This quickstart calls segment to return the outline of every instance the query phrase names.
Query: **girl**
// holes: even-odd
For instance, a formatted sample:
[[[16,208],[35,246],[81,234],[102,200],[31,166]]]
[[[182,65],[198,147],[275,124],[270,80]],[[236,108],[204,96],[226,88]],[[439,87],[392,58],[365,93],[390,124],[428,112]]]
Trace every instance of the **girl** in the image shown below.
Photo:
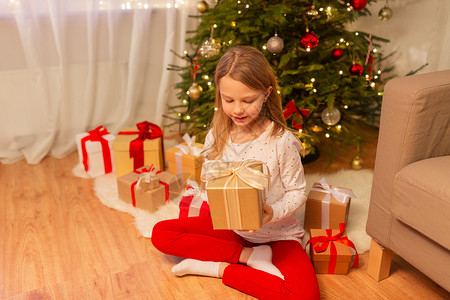
[[[297,138],[288,130],[282,114],[281,100],[276,90],[276,79],[264,55],[254,48],[247,46],[237,46],[229,49],[220,60],[216,68],[215,81],[217,85],[215,105],[216,109],[212,123],[212,127],[205,138],[204,155],[206,159],[217,159],[225,161],[237,161],[249,159],[256,159],[264,162],[270,169],[272,187],[266,194],[264,209],[265,212],[262,229],[253,231],[213,230],[211,217],[196,217],[163,221],[155,224],[152,235],[152,242],[155,247],[166,254],[188,258],[173,267],[172,272],[178,276],[192,274],[222,278],[223,283],[260,299],[320,299],[317,279],[309,258],[301,245],[304,231],[293,213],[306,202],[304,173],[299,154],[301,145]]]

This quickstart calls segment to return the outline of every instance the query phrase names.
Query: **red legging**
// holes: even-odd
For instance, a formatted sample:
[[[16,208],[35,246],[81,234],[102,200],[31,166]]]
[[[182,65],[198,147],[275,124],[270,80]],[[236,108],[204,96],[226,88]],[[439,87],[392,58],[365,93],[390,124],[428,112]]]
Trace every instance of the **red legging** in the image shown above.
[[[166,254],[205,261],[214,261],[231,263],[225,269],[222,280],[224,284],[260,299],[320,299],[320,294],[316,276],[310,260],[300,243],[296,241],[279,241],[267,243],[272,247],[273,257],[273,263],[284,276],[284,280],[276,276],[238,263],[239,257],[243,247],[252,247],[258,245],[247,241],[231,230],[214,230],[210,217],[192,217],[162,221],[153,226],[152,243],[157,249]]]

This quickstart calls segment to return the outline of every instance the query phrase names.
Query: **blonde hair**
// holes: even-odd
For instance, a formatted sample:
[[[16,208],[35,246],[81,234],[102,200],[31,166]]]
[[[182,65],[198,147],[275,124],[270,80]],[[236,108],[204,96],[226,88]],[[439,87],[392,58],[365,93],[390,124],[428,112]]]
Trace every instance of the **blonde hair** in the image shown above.
[[[281,135],[287,128],[286,122],[283,116],[281,102],[281,98],[276,89],[277,85],[276,78],[268,62],[263,54],[255,48],[248,46],[236,46],[228,49],[218,62],[215,73],[216,92],[215,101],[215,106],[217,109],[214,113],[211,129],[214,141],[210,148],[204,150],[208,159],[218,159],[222,154],[225,148],[233,122],[223,111],[222,102],[220,91],[220,82],[221,78],[228,76],[235,80],[240,81],[251,89],[260,90],[266,93],[269,87],[273,87],[261,111],[261,115],[265,116],[274,123],[270,136]]]

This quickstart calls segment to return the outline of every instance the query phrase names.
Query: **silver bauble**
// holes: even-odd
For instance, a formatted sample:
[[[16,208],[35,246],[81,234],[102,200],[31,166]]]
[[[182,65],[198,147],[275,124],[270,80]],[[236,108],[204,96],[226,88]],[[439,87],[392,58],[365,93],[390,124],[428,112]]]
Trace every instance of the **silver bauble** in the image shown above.
[[[284,46],[284,43],[282,39],[275,33],[275,35],[268,40],[267,43],[267,48],[271,53],[275,54],[281,52]]]
[[[203,42],[202,46],[199,48],[199,52],[202,57],[209,57],[217,55],[220,53],[221,46],[220,44],[215,42],[215,40],[210,38],[210,39],[207,40]]]
[[[380,20],[383,21],[387,21],[392,17],[393,13],[391,9],[389,7],[385,6],[380,10],[378,15]]]
[[[330,108],[328,108],[328,107],[324,109],[321,116],[323,121],[326,125],[332,126],[337,124],[340,121],[341,115],[340,111],[335,107],[334,106]]]

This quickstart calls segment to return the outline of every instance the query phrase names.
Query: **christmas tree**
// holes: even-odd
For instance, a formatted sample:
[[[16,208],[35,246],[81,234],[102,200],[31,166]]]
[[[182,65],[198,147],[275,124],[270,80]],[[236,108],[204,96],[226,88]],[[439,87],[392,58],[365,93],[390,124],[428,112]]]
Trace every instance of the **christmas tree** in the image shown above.
[[[379,116],[382,96],[379,65],[383,58],[379,49],[380,43],[388,41],[364,32],[349,32],[345,25],[370,12],[366,8],[367,3],[374,2],[370,0],[334,1],[306,0],[294,1],[250,1],[224,0],[209,4],[204,1],[199,1],[197,7],[199,13],[193,18],[200,18],[198,26],[186,41],[192,48],[191,53],[177,54],[188,62],[185,67],[171,65],[170,69],[178,71],[182,80],[176,85],[180,105],[169,107],[168,117],[174,121],[168,126],[178,123],[180,132],[187,132],[202,141],[207,132],[208,125],[214,112],[215,83],[213,82],[215,68],[222,54],[230,47],[237,45],[250,45],[262,51],[270,63],[278,80],[277,92],[282,96],[284,114],[289,126],[295,130],[304,147],[303,156],[314,153],[318,144],[325,139],[341,149],[351,145],[362,151],[363,139],[355,123],[362,121],[376,125]]]

